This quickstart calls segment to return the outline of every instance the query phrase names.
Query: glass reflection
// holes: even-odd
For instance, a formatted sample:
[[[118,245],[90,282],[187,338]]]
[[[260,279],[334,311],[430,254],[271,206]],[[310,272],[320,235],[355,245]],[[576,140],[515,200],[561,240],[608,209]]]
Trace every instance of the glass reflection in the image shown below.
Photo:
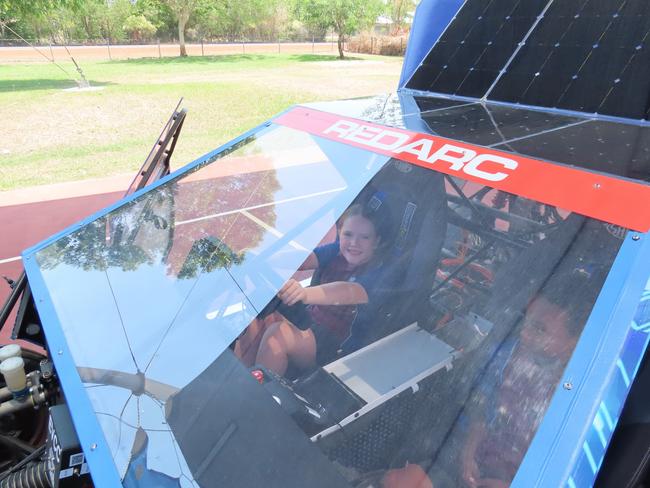
[[[288,128],[267,129],[230,152],[213,157],[194,169],[52,243],[36,255],[74,359],[126,487],[154,482],[166,486],[199,486],[167,422],[169,399],[197,378],[232,343],[294,271],[308,249],[318,244],[339,214],[387,159],[362,151],[343,151],[339,145],[315,139]],[[288,248],[298,252],[295,257],[265,262]]]
[[[287,129],[275,127],[251,139],[222,158],[204,164],[62,238],[36,254],[71,351],[125,486],[201,487],[226,486],[395,487],[509,485],[537,429],[625,233],[608,225],[513,195]],[[307,355],[294,336],[283,336],[281,322],[314,345]]]

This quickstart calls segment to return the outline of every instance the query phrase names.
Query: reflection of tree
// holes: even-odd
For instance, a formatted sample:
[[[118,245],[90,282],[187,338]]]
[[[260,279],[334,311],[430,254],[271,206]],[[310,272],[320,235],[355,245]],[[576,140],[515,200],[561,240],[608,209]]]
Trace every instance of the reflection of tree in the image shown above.
[[[174,230],[174,240],[166,260],[168,267],[168,273],[183,278],[191,278],[199,272],[209,271],[219,267],[240,264],[245,258],[246,251],[259,245],[267,231],[245,215],[246,210],[255,207],[253,215],[273,228],[276,224],[275,193],[281,188],[274,170],[258,171],[248,171],[241,173],[220,175],[219,164],[228,165],[232,162],[226,160],[214,162],[214,166],[202,168],[191,181],[179,182],[175,195],[177,224]],[[235,162],[245,167],[270,168],[273,163],[262,154],[254,154]]]
[[[116,246],[106,244],[106,219],[102,218],[88,224],[79,230],[56,241],[38,254],[39,265],[45,269],[51,269],[61,264],[71,265],[86,271],[93,270],[104,271],[111,267],[120,267],[126,271],[134,270],[140,265],[150,260],[146,253],[139,247],[132,244]]]
[[[178,278],[192,278],[201,273],[207,273],[219,268],[228,267],[242,263],[244,259],[243,253],[238,254],[234,252],[226,245],[216,238],[204,238],[195,242],[181,269],[178,274]]]
[[[114,266],[125,271],[133,271],[143,264],[166,263],[169,274],[185,279],[220,268],[242,263],[247,250],[258,246],[267,230],[245,215],[247,209],[269,226],[274,227],[276,222],[274,196],[280,187],[275,170],[261,170],[274,167],[271,159],[246,147],[249,156],[239,158],[230,156],[201,167],[177,180],[171,182],[145,194],[105,216],[56,241],[38,254],[39,263],[45,268],[53,268],[62,263],[86,270],[106,270]],[[240,174],[227,174],[237,167],[233,162],[246,167],[247,171]],[[241,155],[241,149],[233,154]]]
[[[397,98],[389,95],[390,96],[376,96],[364,109],[360,117],[365,120],[380,120],[389,125],[399,126],[404,123],[402,108]]]
[[[163,258],[169,246],[172,231],[173,193],[169,187],[163,187],[153,192],[146,194],[104,217],[91,222],[80,229],[59,239],[38,254],[39,264],[46,269],[53,268],[62,263],[80,268],[87,271],[92,270],[104,271],[112,267],[118,267],[125,271],[133,271],[143,264],[150,264]]]

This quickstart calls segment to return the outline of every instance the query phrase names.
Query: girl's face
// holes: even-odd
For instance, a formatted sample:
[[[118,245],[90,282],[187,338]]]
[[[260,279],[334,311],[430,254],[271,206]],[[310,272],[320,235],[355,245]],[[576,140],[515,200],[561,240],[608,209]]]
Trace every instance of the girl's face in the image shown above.
[[[375,250],[379,244],[379,238],[376,233],[374,226],[369,220],[362,216],[358,215],[353,215],[345,219],[339,230],[339,236],[340,252],[349,264],[355,267],[366,263],[373,257]]]
[[[561,308],[541,296],[533,300],[527,309],[520,337],[521,343],[528,351],[541,353],[553,358],[560,357],[568,357],[576,341],[568,332],[568,316]]]

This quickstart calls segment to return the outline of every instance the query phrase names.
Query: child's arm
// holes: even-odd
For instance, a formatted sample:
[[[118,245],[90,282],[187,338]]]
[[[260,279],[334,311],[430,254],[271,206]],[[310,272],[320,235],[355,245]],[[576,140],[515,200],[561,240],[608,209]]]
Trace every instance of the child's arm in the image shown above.
[[[286,270],[295,270],[295,264],[289,264],[294,263],[299,256],[303,255],[303,251],[292,250],[283,250],[276,253],[270,257],[269,262],[272,268]],[[318,258],[314,252],[309,252],[309,253],[303,262],[299,265],[298,270],[311,270],[316,269],[319,265]]]
[[[347,305],[368,303],[368,296],[363,286],[357,283],[338,281],[312,287],[304,288],[300,283],[291,278],[281,289],[278,293],[279,298],[287,305],[291,306],[300,301],[306,304],[323,305]]]
[[[313,270],[317,268],[318,268],[319,264],[316,254],[314,252],[310,252],[304,262],[300,265],[298,269],[301,270]]]
[[[468,436],[466,440],[464,448],[461,455],[462,470],[461,472],[463,480],[469,487],[474,488],[480,486],[481,476],[475,456],[479,445],[485,436],[485,427],[474,421],[470,427]]]

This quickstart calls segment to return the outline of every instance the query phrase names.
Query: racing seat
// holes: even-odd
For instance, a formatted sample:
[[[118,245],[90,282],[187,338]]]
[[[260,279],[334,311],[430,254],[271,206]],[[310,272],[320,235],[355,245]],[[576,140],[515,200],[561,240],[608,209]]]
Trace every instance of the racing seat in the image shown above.
[[[390,221],[389,232],[392,237],[386,247],[379,282],[368,291],[369,303],[359,306],[348,338],[342,345],[340,359],[321,368],[294,383],[294,389],[302,396],[327,405],[329,411],[350,395],[362,403],[344,414],[348,414],[371,402],[353,387],[341,389],[339,397],[333,393],[332,382],[340,383],[344,375],[336,374],[338,362],[359,360],[364,371],[409,370],[416,367],[408,359],[409,354],[386,355],[376,354],[381,350],[389,351],[392,347],[384,340],[407,337],[416,327],[413,322],[424,323],[430,310],[428,300],[441,254],[447,226],[447,206],[444,176],[436,172],[393,160],[380,170],[354,201],[371,209]],[[364,473],[385,466],[395,440],[408,426],[411,416],[413,389],[409,386],[387,401],[375,400],[376,406],[353,422],[328,435],[318,436],[318,444],[331,460]],[[321,277],[316,273],[312,279],[312,285],[318,285]],[[432,374],[445,374],[444,366],[440,366],[440,371]],[[322,398],[325,390],[330,391],[329,398]],[[350,363],[339,366],[346,371]],[[400,385],[394,383],[391,387],[400,390]],[[373,383],[374,388],[381,389],[377,383]]]
[[[348,354],[385,336],[423,317],[428,307],[427,301],[439,261],[446,230],[446,214],[447,208],[444,178],[442,174],[393,159],[377,173],[354,201],[370,208],[389,221],[390,244],[384,251],[382,270],[379,281],[372,290],[367,290],[370,302],[359,306],[349,336],[342,345],[342,353]],[[317,272],[312,279],[312,285],[319,284],[320,277]]]

